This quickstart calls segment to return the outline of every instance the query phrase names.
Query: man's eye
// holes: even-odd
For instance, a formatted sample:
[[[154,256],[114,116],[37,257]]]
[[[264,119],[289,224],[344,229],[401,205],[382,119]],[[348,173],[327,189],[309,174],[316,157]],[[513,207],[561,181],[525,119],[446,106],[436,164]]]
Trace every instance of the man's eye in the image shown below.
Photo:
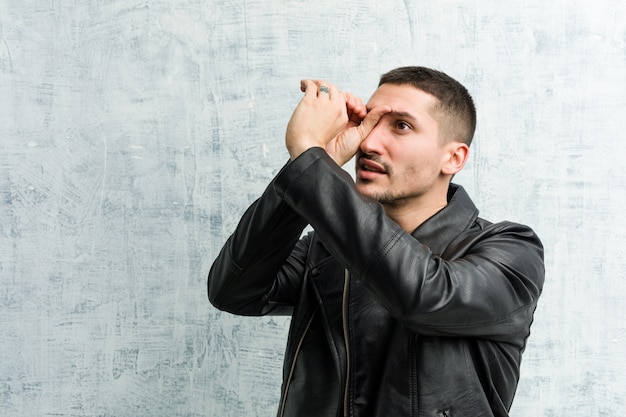
[[[409,124],[403,121],[398,121],[396,124],[396,128],[400,130],[408,130],[412,127]]]

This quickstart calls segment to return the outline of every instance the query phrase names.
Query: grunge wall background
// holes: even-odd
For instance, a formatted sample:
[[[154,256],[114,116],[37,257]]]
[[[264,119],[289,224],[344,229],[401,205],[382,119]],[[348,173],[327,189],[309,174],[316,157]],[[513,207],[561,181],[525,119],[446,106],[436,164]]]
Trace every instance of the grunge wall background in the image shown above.
[[[474,95],[480,115],[470,164],[455,180],[465,186],[487,219],[527,222],[540,234],[546,247],[547,281],[523,364],[521,382],[511,415],[519,417],[592,417],[620,415],[626,404],[625,249],[626,245],[624,141],[626,98],[626,3],[619,0],[495,2],[484,0],[403,1],[185,0],[128,0],[70,1],[0,0],[0,415],[10,417],[37,416],[272,416],[277,407],[288,318],[239,318],[214,310],[206,300],[205,279],[211,262],[242,213],[288,158],[282,140],[287,119],[300,97],[299,79],[310,77],[326,78],[367,100],[382,73],[397,66],[418,64],[439,68],[463,82]]]

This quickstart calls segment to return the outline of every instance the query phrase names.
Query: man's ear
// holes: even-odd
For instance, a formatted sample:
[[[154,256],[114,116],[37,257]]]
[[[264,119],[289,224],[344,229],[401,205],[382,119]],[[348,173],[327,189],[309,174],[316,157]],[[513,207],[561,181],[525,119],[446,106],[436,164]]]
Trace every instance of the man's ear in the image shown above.
[[[454,175],[460,171],[464,166],[467,160],[469,153],[469,149],[468,145],[462,142],[449,142],[445,147],[445,159],[442,168],[442,174],[447,175]]]

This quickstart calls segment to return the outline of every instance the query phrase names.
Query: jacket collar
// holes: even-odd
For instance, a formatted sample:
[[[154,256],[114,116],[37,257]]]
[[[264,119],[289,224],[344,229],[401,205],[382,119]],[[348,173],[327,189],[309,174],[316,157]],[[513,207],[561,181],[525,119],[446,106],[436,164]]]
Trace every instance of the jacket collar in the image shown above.
[[[429,247],[434,254],[441,255],[454,238],[467,229],[472,225],[478,216],[478,210],[462,186],[454,184],[450,184],[447,197],[448,201],[447,206],[422,223],[412,234],[412,236]]]

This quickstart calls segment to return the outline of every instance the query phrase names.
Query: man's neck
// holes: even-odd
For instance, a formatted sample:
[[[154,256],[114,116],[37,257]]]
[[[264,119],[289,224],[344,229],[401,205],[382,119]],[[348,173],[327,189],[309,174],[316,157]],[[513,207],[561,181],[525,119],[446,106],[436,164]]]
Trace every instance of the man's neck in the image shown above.
[[[385,204],[384,208],[387,215],[409,233],[413,233],[419,226],[447,205],[448,183],[445,188],[441,187],[437,192],[433,192],[415,199],[415,200],[397,204]]]
[[[385,210],[388,217],[389,217],[401,226],[407,233],[412,233],[423,223],[446,206],[448,202],[444,201],[439,203],[414,209],[406,209],[403,207],[393,207],[385,206]]]

